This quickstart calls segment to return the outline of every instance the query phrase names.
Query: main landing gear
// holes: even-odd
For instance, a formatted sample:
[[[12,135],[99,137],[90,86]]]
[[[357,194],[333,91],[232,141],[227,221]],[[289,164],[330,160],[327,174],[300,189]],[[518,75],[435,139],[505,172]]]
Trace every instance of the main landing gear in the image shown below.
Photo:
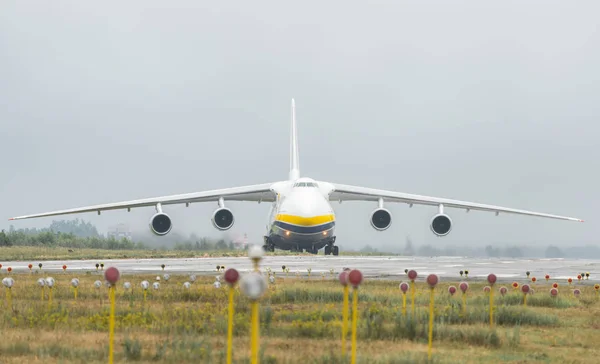
[[[325,255],[329,255],[333,254],[334,256],[338,256],[339,254],[339,247],[332,244],[336,243],[335,242],[335,237],[333,237],[328,243],[325,247],[324,252]]]
[[[264,239],[265,245],[263,245],[263,250],[266,252],[274,252],[275,248],[275,246],[271,240],[270,238],[265,236]]]

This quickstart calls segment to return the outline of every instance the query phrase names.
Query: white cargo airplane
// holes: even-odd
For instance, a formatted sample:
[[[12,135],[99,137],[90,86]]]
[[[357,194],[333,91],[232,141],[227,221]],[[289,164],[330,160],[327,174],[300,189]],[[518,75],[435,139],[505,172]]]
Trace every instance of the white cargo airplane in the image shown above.
[[[390,227],[392,219],[391,212],[384,207],[384,203],[398,202],[407,204],[411,207],[415,204],[437,206],[438,212],[431,218],[430,227],[433,233],[438,236],[445,236],[451,231],[452,221],[444,211],[444,207],[461,208],[467,211],[476,210],[517,214],[584,222],[580,219],[470,202],[361,187],[318,181],[308,178],[300,178],[298,146],[294,100],[292,99],[290,154],[290,168],[288,180],[262,184],[177,195],[120,202],[16,217],[9,220],[15,220],[69,214],[110,210],[154,206],[157,212],[150,218],[150,229],[155,235],[163,236],[169,233],[173,227],[171,219],[163,210],[164,205],[205,202],[217,202],[218,206],[212,216],[212,222],[215,228],[222,231],[230,229],[234,223],[234,216],[231,210],[225,206],[226,201],[240,201],[267,202],[272,204],[269,215],[264,238],[264,250],[274,251],[275,247],[284,250],[305,251],[315,254],[324,246],[326,255],[339,255],[339,248],[335,245],[335,213],[330,203],[334,201],[372,201],[378,205],[371,215],[370,222],[374,230],[383,231]]]

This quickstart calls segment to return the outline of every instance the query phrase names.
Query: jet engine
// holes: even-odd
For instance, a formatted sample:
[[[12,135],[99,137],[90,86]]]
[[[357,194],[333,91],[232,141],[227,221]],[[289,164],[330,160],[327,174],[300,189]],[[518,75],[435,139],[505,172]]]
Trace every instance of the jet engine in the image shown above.
[[[228,208],[222,207],[214,211],[212,218],[212,222],[215,228],[222,231],[230,229],[234,223],[234,217],[232,212]]]
[[[371,216],[370,221],[373,228],[379,231],[385,230],[389,228],[391,224],[391,218],[392,220],[391,214],[387,209],[383,208],[379,208],[374,210]]]
[[[150,220],[150,229],[154,234],[159,236],[163,236],[167,234],[171,231],[172,227],[172,223],[170,218],[166,213],[159,212],[152,216]]]
[[[432,218],[431,222],[430,227],[433,233],[438,236],[445,236],[451,231],[452,225],[452,221],[449,216],[443,213],[438,213]]]

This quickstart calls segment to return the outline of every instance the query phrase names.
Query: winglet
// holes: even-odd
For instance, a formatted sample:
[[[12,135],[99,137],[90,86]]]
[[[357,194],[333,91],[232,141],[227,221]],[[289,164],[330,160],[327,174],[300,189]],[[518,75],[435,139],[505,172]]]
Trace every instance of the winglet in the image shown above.
[[[9,221],[16,220],[14,218],[10,218],[8,219]]]

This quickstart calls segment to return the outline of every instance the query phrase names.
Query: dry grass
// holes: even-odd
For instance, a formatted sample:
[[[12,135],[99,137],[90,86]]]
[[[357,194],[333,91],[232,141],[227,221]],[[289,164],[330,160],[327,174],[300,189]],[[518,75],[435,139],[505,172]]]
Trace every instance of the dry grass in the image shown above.
[[[161,249],[110,250],[106,249],[75,248],[55,247],[24,246],[14,246],[10,247],[2,247],[2,259],[5,261],[30,261],[33,263],[50,260],[81,260],[96,259],[100,260],[117,259],[140,259],[163,258],[185,258],[202,257],[206,255],[215,257],[232,256],[245,256],[243,252],[211,251],[192,251]]]
[[[37,246],[12,246],[10,247],[2,247],[2,257],[3,261],[30,261],[33,263],[50,260],[83,260],[96,259],[100,260],[117,259],[145,259],[168,258],[187,258],[210,257],[247,257],[247,252],[241,250],[229,251],[212,251],[159,249],[112,250],[104,249],[74,248]],[[297,253],[278,250],[274,252],[266,252],[265,256],[315,256],[310,253]],[[388,253],[364,253],[345,251],[340,255],[349,256],[356,256],[389,255]],[[324,254],[322,250],[319,254]]]
[[[482,291],[483,283],[472,283],[467,303],[468,314],[462,317],[460,293],[451,298],[447,293],[448,282],[436,289],[433,363],[516,362],[586,363],[595,362],[600,351],[596,345],[600,323],[600,300],[591,287],[582,285],[582,295],[576,299],[566,287],[561,287],[561,296],[556,300],[547,295],[551,283],[536,283],[536,294],[528,297],[528,307],[522,307],[522,295],[510,290],[506,297],[496,297],[495,329],[489,329],[488,299]],[[215,290],[213,277],[199,277],[190,290],[185,290],[181,284],[189,277],[173,275],[167,283],[162,279],[159,291],[150,290],[145,304],[139,282],[145,279],[153,283],[155,276],[124,275],[117,289],[115,362],[198,363],[225,363],[227,319],[227,286]],[[0,319],[3,340],[0,344],[1,363],[94,363],[107,361],[109,304],[107,287],[94,288],[94,281],[103,280],[100,273],[92,272],[81,275],[78,301],[74,300],[70,281],[73,275],[61,272],[54,275],[53,302],[49,305],[47,288],[44,302],[36,282],[38,274],[13,274],[16,283],[12,290],[12,310],[7,307],[6,288],[3,288],[3,310]],[[310,280],[278,277],[261,302],[261,363],[343,363],[340,346],[342,288],[329,274],[324,282],[319,276]],[[415,363],[427,361],[427,330],[429,289],[418,283],[416,318],[410,317],[410,296],[407,297],[407,318],[401,315],[402,297],[396,281],[364,281],[359,294],[358,363]],[[237,292],[236,299],[234,363],[249,363],[249,306],[247,300]],[[125,292],[121,285],[126,281],[132,282],[133,292]]]

